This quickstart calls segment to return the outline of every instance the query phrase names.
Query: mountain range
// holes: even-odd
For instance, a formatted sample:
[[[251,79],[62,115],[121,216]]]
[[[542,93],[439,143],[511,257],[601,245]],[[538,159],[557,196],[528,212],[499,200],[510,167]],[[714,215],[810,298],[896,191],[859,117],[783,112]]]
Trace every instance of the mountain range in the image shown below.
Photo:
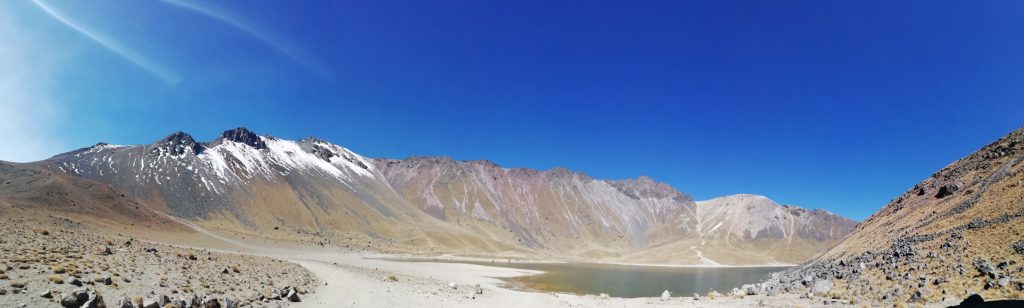
[[[186,133],[176,132],[152,144],[123,146],[101,143],[28,164],[0,163],[0,181],[30,181],[25,174],[44,175],[49,186],[79,194],[69,199],[43,198],[48,193],[27,184],[0,187],[0,205],[47,208],[70,201],[89,205],[77,211],[111,219],[162,219],[145,208],[221,231],[388,251],[449,253],[473,255],[529,255],[644,263],[701,264],[785,264],[802,262],[844,239],[857,223],[829,212],[778,204],[760,195],[732,195],[695,203],[689,195],[648,177],[622,180],[602,180],[563,168],[544,170],[502,167],[490,161],[458,161],[444,157],[412,157],[404,159],[367,158],[340,146],[313,137],[295,141],[260,135],[243,128],[229,130],[213,141],[199,143]],[[86,187],[108,190],[82,200],[80,189],[67,187]]]

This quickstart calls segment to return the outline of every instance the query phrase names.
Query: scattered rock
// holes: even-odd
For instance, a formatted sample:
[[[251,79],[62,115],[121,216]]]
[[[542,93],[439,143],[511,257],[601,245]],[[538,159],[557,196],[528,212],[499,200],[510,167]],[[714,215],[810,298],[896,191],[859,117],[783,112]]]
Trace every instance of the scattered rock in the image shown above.
[[[63,296],[60,303],[62,307],[69,308],[75,308],[79,307],[79,304],[76,297],[74,295],[70,294],[65,294],[67,295]]]
[[[922,300],[924,296],[924,294],[922,290],[918,289],[919,290],[915,290],[911,297],[911,301],[917,302]]]
[[[746,295],[749,296],[757,295],[758,294],[757,289],[754,285],[748,285],[750,284],[746,285],[743,285],[742,288],[745,292]]]
[[[86,308],[95,308],[106,307],[103,300],[102,296],[101,296],[94,291],[88,293],[88,300],[79,307]]]
[[[118,303],[115,307],[118,308],[136,308],[134,303],[127,297],[123,297]]]
[[[832,281],[827,279],[823,279],[825,280],[820,280],[815,282],[812,288],[811,292],[815,294],[826,294],[832,289],[834,285]]]
[[[1020,241],[1014,242],[1011,246],[1012,250],[1018,254],[1024,254],[1024,239]]]
[[[286,299],[291,302],[299,302],[301,301],[296,291],[293,287],[289,286],[283,291],[286,291],[281,293],[285,294],[283,299]]]
[[[221,308],[219,301],[215,298],[211,296],[208,296],[207,298],[203,300],[203,302],[201,306],[203,308]]]
[[[142,306],[139,308],[158,308],[160,307],[158,299],[152,298],[147,299],[143,300]]]

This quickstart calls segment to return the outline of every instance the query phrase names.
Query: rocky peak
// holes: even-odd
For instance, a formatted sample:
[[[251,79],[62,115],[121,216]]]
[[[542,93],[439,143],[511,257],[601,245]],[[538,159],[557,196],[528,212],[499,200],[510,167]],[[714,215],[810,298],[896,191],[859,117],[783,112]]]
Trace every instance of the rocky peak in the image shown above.
[[[606,181],[611,185],[624,194],[634,199],[649,198],[663,199],[670,198],[676,201],[683,202],[692,201],[691,196],[682,193],[665,183],[658,182],[647,176],[641,176],[635,179],[615,180]]]
[[[251,146],[257,149],[266,149],[267,147],[264,141],[255,133],[243,127],[239,127],[231,130],[224,131],[219,139],[242,143]]]
[[[331,158],[339,156],[339,154],[335,152],[322,142],[314,142],[309,145],[310,152],[319,158],[325,161],[330,162]]]
[[[205,147],[201,144],[195,141],[191,135],[180,131],[178,131],[169,135],[157,143],[156,147],[152,152],[156,153],[164,151],[172,156],[179,156],[190,152],[194,154],[198,154],[202,152]]]

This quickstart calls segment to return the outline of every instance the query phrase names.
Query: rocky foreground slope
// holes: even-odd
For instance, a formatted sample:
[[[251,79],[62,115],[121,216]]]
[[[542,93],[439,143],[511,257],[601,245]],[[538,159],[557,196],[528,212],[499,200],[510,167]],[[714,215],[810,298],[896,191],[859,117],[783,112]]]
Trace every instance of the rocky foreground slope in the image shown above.
[[[110,236],[83,232],[87,227],[66,219],[6,218],[0,223],[0,282],[0,307],[227,307],[276,306],[281,303],[301,301],[306,291],[316,286],[316,280],[310,272],[293,263],[264,257],[218,253],[202,250],[181,248],[141,241],[127,236]]]
[[[8,175],[29,169],[99,183],[151,208],[219,230],[267,237],[386,251],[550,256],[652,263],[717,264],[797,263],[842,239],[855,223],[830,213],[782,206],[761,197],[733,197],[732,201],[695,203],[689,195],[646,177],[624,180],[601,180],[561,168],[542,171],[522,168],[505,168],[486,161],[455,161],[447,158],[369,159],[342,147],[314,138],[294,141],[259,135],[243,128],[225,131],[218,139],[203,143],[180,131],[148,145],[119,146],[102,143],[31,164],[6,164]]]
[[[979,294],[986,299],[1024,299],[1024,163],[1024,129],[1019,129],[944,168],[902,194],[858,226],[846,239],[820,256],[803,265],[780,274],[761,285],[766,292],[810,292],[833,297],[870,303],[919,302],[923,303],[956,302],[972,294]]]

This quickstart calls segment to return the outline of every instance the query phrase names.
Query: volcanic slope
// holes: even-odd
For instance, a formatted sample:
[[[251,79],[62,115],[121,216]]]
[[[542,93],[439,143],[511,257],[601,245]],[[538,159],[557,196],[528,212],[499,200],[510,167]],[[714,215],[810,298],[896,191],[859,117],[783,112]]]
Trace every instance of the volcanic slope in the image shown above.
[[[820,256],[769,281],[765,287],[786,290],[800,290],[807,286],[835,286],[827,292],[867,302],[957,302],[971,294],[978,293],[986,299],[1024,298],[1024,213],[1024,129],[1019,129],[973,153],[952,163],[906,191],[858,226],[846,239]]]

